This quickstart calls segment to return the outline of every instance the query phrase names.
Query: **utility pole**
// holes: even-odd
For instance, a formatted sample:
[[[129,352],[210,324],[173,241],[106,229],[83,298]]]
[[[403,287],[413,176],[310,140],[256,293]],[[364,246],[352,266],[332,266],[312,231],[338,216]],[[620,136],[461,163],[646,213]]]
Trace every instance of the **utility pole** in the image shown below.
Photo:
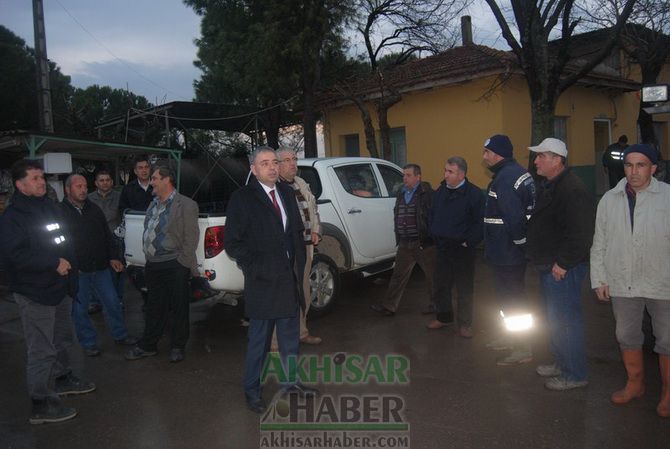
[[[46,44],[46,37],[44,19],[43,0],[33,0],[33,11],[35,43],[36,72],[38,101],[38,109],[40,130],[49,133],[54,133],[49,73],[50,73],[47,55]]]

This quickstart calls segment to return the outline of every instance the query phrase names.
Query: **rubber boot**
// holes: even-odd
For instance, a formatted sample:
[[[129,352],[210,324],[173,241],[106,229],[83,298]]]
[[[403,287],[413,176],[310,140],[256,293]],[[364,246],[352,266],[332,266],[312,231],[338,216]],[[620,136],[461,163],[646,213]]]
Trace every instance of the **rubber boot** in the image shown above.
[[[666,355],[659,355],[659,363],[661,371],[662,388],[661,399],[657,407],[657,414],[662,417],[666,418],[670,418],[670,356]]]
[[[624,388],[615,392],[611,396],[611,401],[616,404],[625,404],[629,402],[633,399],[641,397],[645,393],[644,378],[644,368],[643,353],[640,348],[639,350],[622,350],[622,356],[628,378]]]

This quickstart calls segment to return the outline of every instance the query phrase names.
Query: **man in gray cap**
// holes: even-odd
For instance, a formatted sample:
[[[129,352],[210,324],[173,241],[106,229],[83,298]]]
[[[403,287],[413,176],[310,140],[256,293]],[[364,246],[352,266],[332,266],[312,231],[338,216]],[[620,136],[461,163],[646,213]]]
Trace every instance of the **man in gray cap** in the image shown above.
[[[612,394],[611,401],[616,404],[624,404],[643,395],[645,390],[644,379],[642,318],[646,307],[652,319],[653,330],[656,341],[654,350],[659,354],[659,364],[661,369],[662,391],[657,410],[659,416],[670,418],[670,266],[667,262],[667,257],[670,252],[670,220],[670,186],[656,180],[653,176],[657,167],[658,153],[651,145],[637,144],[629,147],[624,151],[624,169],[626,177],[604,195],[598,206],[595,232],[591,254],[591,283],[600,301],[611,301],[616,322],[616,333],[628,379],[624,388]]]
[[[555,360],[552,364],[538,366],[536,370],[539,375],[550,378],[545,382],[546,389],[561,391],[587,386],[587,376],[583,321],[581,303],[581,286],[588,269],[589,250],[592,243],[595,207],[591,194],[581,179],[566,166],[567,149],[565,143],[558,139],[546,138],[539,145],[528,148],[537,154],[535,164],[538,174],[546,179],[538,185],[537,203],[528,225],[528,254],[540,275],[540,284],[545,303],[550,336],[550,348]]]

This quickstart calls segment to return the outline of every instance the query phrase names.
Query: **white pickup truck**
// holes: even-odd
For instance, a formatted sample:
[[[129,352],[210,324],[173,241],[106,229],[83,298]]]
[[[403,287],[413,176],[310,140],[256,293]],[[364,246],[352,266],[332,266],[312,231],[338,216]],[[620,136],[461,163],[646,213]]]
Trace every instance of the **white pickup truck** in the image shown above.
[[[396,195],[402,187],[402,169],[386,160],[356,157],[299,159],[299,176],[306,180],[316,198],[323,229],[323,241],[317,246],[310,277],[312,301],[310,312],[316,315],[323,314],[332,308],[338,295],[340,274],[354,271],[363,276],[369,276],[392,268],[396,246],[393,225],[393,209]],[[198,269],[201,275],[209,281],[209,287],[221,297],[229,293],[243,294],[243,275],[233,259],[226,254],[223,242],[226,214],[201,214],[199,219],[200,239],[197,250]],[[126,258],[130,272],[144,266],[144,255],[142,249],[142,238],[144,214],[130,211],[125,214],[125,232]]]

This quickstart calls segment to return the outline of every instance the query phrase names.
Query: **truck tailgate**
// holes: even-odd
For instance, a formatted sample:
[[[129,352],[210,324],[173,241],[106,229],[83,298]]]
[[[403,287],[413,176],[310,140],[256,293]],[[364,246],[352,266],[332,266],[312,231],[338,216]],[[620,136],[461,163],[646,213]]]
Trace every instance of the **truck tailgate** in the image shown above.
[[[212,230],[217,227],[223,227],[225,223],[225,216],[213,216],[201,215],[198,221],[200,234],[196,251],[197,265],[200,276],[207,278],[210,285],[214,290],[228,292],[242,292],[244,285],[244,279],[243,274],[234,261],[223,250],[211,258],[205,258],[205,242],[208,229]],[[128,265],[144,267],[145,263],[142,241],[145,214],[141,212],[126,212],[125,217],[126,232],[125,237],[125,257]],[[222,233],[220,238],[222,244]]]

